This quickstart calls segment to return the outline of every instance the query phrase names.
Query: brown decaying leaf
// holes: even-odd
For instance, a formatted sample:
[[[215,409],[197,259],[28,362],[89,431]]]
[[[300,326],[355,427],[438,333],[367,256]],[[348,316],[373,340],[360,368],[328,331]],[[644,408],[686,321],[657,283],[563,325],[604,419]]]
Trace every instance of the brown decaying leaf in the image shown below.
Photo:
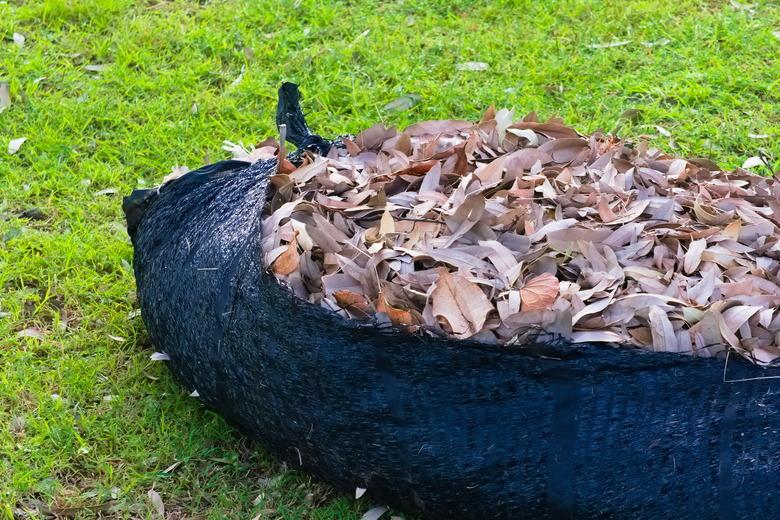
[[[298,246],[297,235],[288,245],[286,249],[273,263],[273,272],[278,275],[286,276],[298,269],[300,261],[300,256],[297,250]]]
[[[376,303],[377,312],[386,313],[393,325],[404,326],[412,326],[419,325],[420,321],[417,317],[411,310],[394,307],[388,301],[386,296],[380,293]]]
[[[673,157],[642,142],[633,147],[611,134],[582,135],[555,119],[540,123],[534,113],[513,123],[513,111],[490,108],[478,123],[458,120],[422,121],[401,132],[376,124],[324,157],[308,156],[299,166],[283,160],[279,174],[274,176],[263,218],[263,257],[266,265],[300,297],[354,319],[371,319],[376,313],[411,332],[522,346],[524,340],[543,333],[560,335],[575,343],[604,342],[710,357],[730,348],[756,363],[768,364],[780,357],[780,254],[780,183],[739,169],[727,173],[707,159]],[[265,141],[250,151],[231,143],[228,149],[250,163],[279,153],[276,141]],[[745,167],[762,167],[763,158],[746,160]],[[670,137],[671,131],[657,126],[658,133]]]
[[[367,318],[372,312],[370,303],[368,301],[363,295],[346,289],[333,291],[333,295],[337,303],[343,308],[362,318]]]
[[[538,276],[528,279],[520,290],[521,304],[521,309],[524,311],[538,310],[550,308],[557,298],[559,291],[559,282],[555,275],[549,273],[545,273]]]

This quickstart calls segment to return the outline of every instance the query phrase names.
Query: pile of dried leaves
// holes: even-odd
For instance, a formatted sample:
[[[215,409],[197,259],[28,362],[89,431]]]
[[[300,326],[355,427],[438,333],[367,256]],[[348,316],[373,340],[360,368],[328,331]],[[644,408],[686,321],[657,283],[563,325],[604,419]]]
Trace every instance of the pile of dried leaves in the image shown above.
[[[273,189],[263,220],[264,263],[299,297],[351,318],[386,320],[411,332],[517,346],[540,334],[554,334],[575,342],[608,342],[709,357],[730,348],[757,363],[765,365],[780,357],[779,262],[780,184],[740,169],[727,173],[708,160],[678,158],[601,133],[583,136],[555,119],[542,123],[532,114],[514,123],[512,111],[490,109],[478,124],[455,120],[421,122],[400,132],[377,125],[333,148],[328,156],[307,156],[300,168],[286,162],[272,179]],[[274,155],[275,144],[267,141],[251,152],[251,160]]]

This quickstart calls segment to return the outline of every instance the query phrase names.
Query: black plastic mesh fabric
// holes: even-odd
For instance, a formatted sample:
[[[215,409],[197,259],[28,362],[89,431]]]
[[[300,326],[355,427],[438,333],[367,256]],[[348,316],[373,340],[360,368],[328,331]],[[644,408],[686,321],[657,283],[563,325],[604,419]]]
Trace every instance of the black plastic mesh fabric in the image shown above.
[[[142,316],[155,347],[171,356],[169,367],[187,391],[197,390],[202,401],[279,457],[340,489],[367,488],[372,499],[430,518],[450,519],[525,518],[739,519],[780,517],[780,378],[724,383],[724,361],[606,346],[557,343],[511,348],[413,336],[345,320],[296,298],[262,269],[260,214],[274,160],[252,164],[227,161],[190,173],[156,191],[136,192],[124,201],[135,252],[135,271]],[[762,370],[732,356],[725,377],[730,380],[778,375],[778,370]]]

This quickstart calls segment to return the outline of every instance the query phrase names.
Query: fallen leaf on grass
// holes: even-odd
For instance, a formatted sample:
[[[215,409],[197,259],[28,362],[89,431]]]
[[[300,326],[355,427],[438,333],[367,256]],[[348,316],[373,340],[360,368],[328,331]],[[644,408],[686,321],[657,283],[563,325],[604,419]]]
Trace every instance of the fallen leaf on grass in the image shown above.
[[[157,518],[165,518],[165,507],[161,497],[158,492],[151,488],[147,493],[149,501],[154,509],[154,513]]]
[[[242,65],[239,74],[228,87],[228,89],[230,89],[234,88],[240,84],[243,79],[246,69],[246,65]]]
[[[15,32],[13,34],[13,38],[14,44],[18,46],[19,48],[23,48],[26,40],[25,36],[19,33]]]
[[[10,90],[8,82],[0,82],[0,112],[1,112],[12,104],[12,100],[10,94]]]
[[[84,66],[85,70],[89,71],[90,72],[101,72],[107,70],[109,66],[108,64],[90,64]]]
[[[18,152],[22,145],[27,141],[27,137],[20,137],[22,138],[12,139],[9,143],[7,149],[8,154],[12,155]]]
[[[604,43],[599,43],[589,44],[588,47],[592,49],[601,49],[617,47],[624,46],[629,44],[632,42],[629,40],[624,40],[622,41],[616,41]]]
[[[388,103],[383,107],[385,111],[396,112],[407,110],[413,107],[418,104],[422,100],[421,96],[414,94],[408,94],[400,97]]]
[[[44,340],[46,336],[47,332],[39,327],[29,327],[24,329],[17,333],[17,337],[24,338],[24,337],[31,338],[39,340]]]
[[[460,63],[456,65],[457,70],[464,71],[483,71],[489,69],[489,64],[482,62],[470,61],[466,62]]]
[[[101,190],[94,193],[95,196],[99,196],[112,195],[118,193],[118,189],[114,188],[107,188],[102,190]]]
[[[164,474],[168,474],[172,472],[182,464],[182,461],[176,461],[165,469],[164,469],[162,473]]]
[[[760,166],[764,166],[765,162],[763,158],[758,156],[753,156],[744,161],[742,165],[742,169],[751,169]]]
[[[670,40],[666,38],[661,38],[661,39],[654,41],[648,41],[642,42],[642,46],[649,47],[664,46],[672,42]]]

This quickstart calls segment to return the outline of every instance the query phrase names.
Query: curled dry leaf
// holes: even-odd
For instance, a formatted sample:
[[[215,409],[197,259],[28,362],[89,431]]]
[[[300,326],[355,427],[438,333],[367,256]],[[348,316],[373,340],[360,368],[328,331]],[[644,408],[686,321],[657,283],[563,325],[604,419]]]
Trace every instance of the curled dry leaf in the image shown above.
[[[395,325],[403,327],[412,327],[421,324],[417,314],[411,310],[394,306],[388,301],[388,297],[384,294],[380,292],[378,299],[377,297],[376,306],[377,312],[383,313],[387,315],[391,322]]]
[[[367,318],[371,311],[371,306],[367,299],[363,295],[346,289],[333,291],[333,295],[336,301],[342,308]]]
[[[297,270],[300,262],[300,256],[298,252],[297,234],[288,245],[285,250],[273,263],[273,272],[278,275],[288,275]]]

